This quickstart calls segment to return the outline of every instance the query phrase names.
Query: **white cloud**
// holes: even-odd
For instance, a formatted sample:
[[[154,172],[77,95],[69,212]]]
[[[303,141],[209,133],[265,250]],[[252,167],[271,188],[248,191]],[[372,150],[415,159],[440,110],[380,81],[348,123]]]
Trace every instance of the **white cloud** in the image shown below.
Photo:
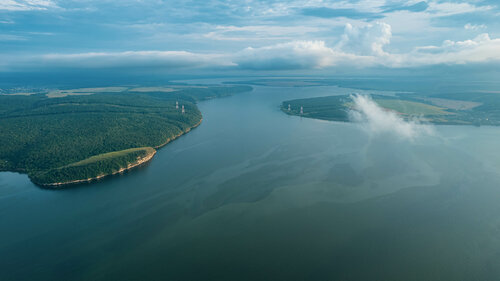
[[[53,54],[48,54],[39,56],[23,57],[23,59],[12,61],[7,57],[3,58],[5,63],[10,61],[11,67],[24,68],[38,68],[42,67],[53,68],[157,68],[174,69],[225,66],[233,64],[219,55],[211,54],[198,54],[182,51],[128,51],[126,52],[102,53]]]
[[[254,69],[301,69],[322,68],[330,66],[334,64],[337,55],[335,51],[327,47],[324,41],[294,41],[292,42],[284,43],[258,48],[247,48],[236,54],[234,59],[236,64],[243,68]]]
[[[290,39],[306,35],[309,33],[317,32],[321,30],[319,27],[296,26],[281,26],[269,25],[247,26],[222,26],[220,25],[215,27],[215,29],[205,34],[204,37],[211,39],[218,40],[239,41],[262,40],[277,40]]]
[[[465,22],[457,25],[457,23],[468,20],[473,22],[484,16],[484,23],[488,24],[494,16],[493,14],[496,8],[492,6],[485,5],[485,1],[478,0],[468,1],[426,0],[428,7],[425,11],[420,12],[406,11],[397,11],[384,14],[384,22],[391,25],[393,34],[392,45],[393,49],[403,50],[407,52],[416,46],[425,45],[438,40],[446,39],[451,33],[454,36],[460,36],[460,34],[468,34],[463,29]],[[394,3],[394,1],[388,1],[388,3]]]
[[[441,46],[430,46],[418,47],[408,53],[391,53],[384,50],[384,46],[390,43],[391,35],[391,27],[384,23],[376,23],[360,27],[354,27],[348,24],[340,41],[334,48],[328,47],[324,41],[294,41],[256,48],[248,48],[236,54],[232,60],[242,68],[253,69],[319,69],[331,67],[352,67],[357,68],[381,66],[395,68],[417,67],[444,64],[451,65],[473,63],[500,62],[500,39],[491,39],[488,34],[482,34],[471,40],[457,41],[445,40]]]
[[[472,30],[474,31],[487,28],[487,26],[483,24],[479,25],[468,23],[463,27],[467,30]]]
[[[413,140],[421,136],[433,134],[432,126],[421,124],[416,120],[405,121],[393,111],[389,111],[381,107],[368,96],[358,95],[351,96],[354,103],[354,107],[350,112],[351,119],[356,122],[361,123],[368,132],[375,135],[386,134],[390,134],[402,139]]]
[[[17,35],[7,34],[0,34],[0,42],[3,41],[23,41],[28,40],[25,37]]]
[[[500,62],[500,39],[491,39],[487,33],[484,33],[471,40],[457,41],[445,40],[441,46],[428,46],[415,48],[415,51],[407,55],[405,61],[411,66],[442,64],[460,64],[473,63],[496,62]]]
[[[416,47],[411,52],[395,53],[385,50],[391,39],[391,26],[385,23],[375,23],[359,27],[347,25],[344,34],[334,47],[329,47],[325,41],[293,41],[260,47],[249,47],[231,54],[227,52],[223,54],[207,53],[198,53],[182,51],[141,51],[94,53],[60,54],[52,54],[33,56],[4,56],[0,58],[3,62],[4,68],[16,69],[41,67],[96,68],[104,68],[121,67],[125,68],[152,67],[177,68],[232,67],[238,67],[242,69],[270,70],[324,69],[334,67],[362,68],[375,67],[405,68],[445,64],[450,65],[474,63],[500,63],[500,39],[493,39],[486,33],[480,35],[473,39],[460,41],[445,40],[440,46],[430,46]],[[255,32],[263,32],[261,27],[224,27],[223,30],[249,30]],[[22,40],[23,38],[10,36],[4,37],[0,36],[0,40]],[[270,35],[279,31],[269,31]]]
[[[468,13],[485,11],[492,10],[494,7],[486,5],[484,6],[478,6],[464,2],[463,3],[445,2],[432,1],[427,4],[429,5],[428,10],[429,12],[438,16],[448,16],[452,15]]]
[[[56,3],[50,0],[0,0],[0,10],[17,11],[41,10],[45,10],[49,8],[56,8],[58,7]]]
[[[261,47],[255,48],[250,47],[239,52],[233,57],[233,61],[242,68],[251,69],[320,69],[338,65],[349,65],[354,64],[358,68],[377,64],[377,57],[382,56],[387,56],[382,47],[390,42],[391,34],[391,27],[384,23],[377,23],[373,24],[369,24],[363,27],[354,27],[349,24],[346,25],[344,34],[340,42],[333,48],[328,47],[324,41],[294,41]]]
[[[350,23],[346,24],[344,33],[341,40],[337,46],[340,49],[346,52],[361,55],[384,55],[383,46],[389,44],[392,36],[391,26],[385,23],[379,22],[373,24],[369,24],[363,27],[353,27]]]

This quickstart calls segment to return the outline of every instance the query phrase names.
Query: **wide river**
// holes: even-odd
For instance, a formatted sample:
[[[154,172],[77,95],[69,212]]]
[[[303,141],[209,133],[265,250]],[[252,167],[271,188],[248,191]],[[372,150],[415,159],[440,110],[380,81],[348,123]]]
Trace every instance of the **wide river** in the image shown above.
[[[57,191],[41,189],[30,182],[26,175],[0,172],[0,280],[247,280],[499,280],[500,273],[500,127],[435,126],[432,133],[412,140],[402,139],[388,133],[376,133],[359,124],[328,122],[288,116],[278,109],[282,100],[364,91],[331,87],[257,87],[251,92],[198,104],[204,117],[202,125],[160,150],[149,164],[120,176],[115,176],[90,185],[84,185]]]

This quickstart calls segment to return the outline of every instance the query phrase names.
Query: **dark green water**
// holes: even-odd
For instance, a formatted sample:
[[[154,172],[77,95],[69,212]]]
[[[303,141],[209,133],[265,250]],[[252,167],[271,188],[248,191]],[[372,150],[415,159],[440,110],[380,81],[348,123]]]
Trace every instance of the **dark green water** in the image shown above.
[[[355,124],[336,123],[290,117],[278,111],[281,101],[294,98],[349,93],[353,90],[327,87],[292,88],[256,87],[253,92],[201,103],[200,108],[205,118],[201,126],[162,149],[150,164],[125,175],[110,178],[94,184],[57,191],[43,190],[31,184],[26,176],[13,173],[0,173],[0,280],[338,280],[498,280],[500,276],[500,157],[500,128],[482,127],[441,126],[435,128],[435,135],[423,137],[411,142],[384,135],[371,135]]]

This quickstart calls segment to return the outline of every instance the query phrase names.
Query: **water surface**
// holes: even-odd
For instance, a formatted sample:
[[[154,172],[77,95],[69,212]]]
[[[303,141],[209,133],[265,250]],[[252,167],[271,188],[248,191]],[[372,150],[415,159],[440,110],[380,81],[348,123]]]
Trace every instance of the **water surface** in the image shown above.
[[[26,176],[14,173],[0,173],[0,280],[422,280],[494,280],[500,276],[500,152],[497,148],[500,127],[437,126],[435,135],[421,137],[414,141],[402,140],[389,135],[371,135],[356,124],[329,122],[288,116],[279,111],[282,100],[364,91],[330,87],[284,88],[276,87],[255,87],[253,92],[199,103],[204,118],[202,125],[160,150],[151,163],[122,176],[112,177],[93,184],[56,191],[41,189],[31,184]]]

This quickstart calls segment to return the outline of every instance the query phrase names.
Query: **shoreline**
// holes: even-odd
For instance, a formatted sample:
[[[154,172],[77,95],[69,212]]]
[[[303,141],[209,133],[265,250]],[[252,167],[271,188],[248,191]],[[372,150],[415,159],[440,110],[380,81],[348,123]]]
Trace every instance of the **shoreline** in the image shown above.
[[[179,137],[189,132],[193,129],[197,127],[202,123],[203,119],[203,116],[197,123],[190,127],[185,130],[187,131],[180,131],[182,132],[170,138],[167,138],[166,142],[163,143],[152,148],[156,149],[156,150],[161,148],[169,143],[173,141]]]
[[[133,169],[149,162],[153,159],[157,152],[157,150],[161,148],[180,137],[189,132],[193,129],[199,126],[202,122],[203,118],[201,118],[197,123],[178,134],[173,136],[174,137],[167,138],[166,142],[152,148],[154,149],[154,152],[146,156],[141,158],[134,162],[127,165],[127,167],[124,167],[112,173],[107,174],[103,174],[92,178],[82,179],[65,182],[50,183],[44,184],[35,182],[32,178],[28,176],[33,183],[43,188],[52,189],[56,189],[61,188],[72,185],[87,184],[98,180],[125,172]]]
[[[145,157],[139,158],[136,162],[130,163],[126,166],[114,172],[107,174],[102,174],[98,176],[90,178],[84,179],[75,180],[66,182],[61,182],[44,184],[38,183],[30,179],[35,184],[45,188],[55,188],[62,187],[70,185],[74,185],[88,183],[110,176],[125,172],[148,162],[153,158],[157,151],[153,150],[155,151]]]
[[[447,122],[438,122],[430,120],[425,120],[420,124],[428,124],[438,126],[458,126],[487,127],[499,127],[500,125],[500,124],[481,124],[477,125],[472,123],[468,123],[454,122],[453,121]],[[285,107],[280,107],[280,111],[284,113],[289,116],[293,116],[303,118],[308,118],[308,119],[324,121],[330,122],[351,123],[355,124],[357,122],[354,122],[348,119],[339,119],[335,120],[335,119],[320,118],[311,116],[307,116],[288,112]],[[407,121],[406,119],[403,120]]]

